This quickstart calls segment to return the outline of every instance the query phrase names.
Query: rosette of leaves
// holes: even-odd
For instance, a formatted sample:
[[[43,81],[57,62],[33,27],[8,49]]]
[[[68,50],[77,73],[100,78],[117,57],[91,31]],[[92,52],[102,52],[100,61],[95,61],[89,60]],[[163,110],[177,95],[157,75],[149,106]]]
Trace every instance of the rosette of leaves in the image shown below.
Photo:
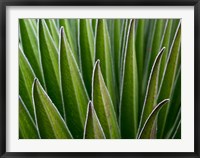
[[[137,139],[176,139],[181,138],[181,27],[181,23],[179,19],[20,19],[19,22],[19,132],[19,138],[24,139]]]

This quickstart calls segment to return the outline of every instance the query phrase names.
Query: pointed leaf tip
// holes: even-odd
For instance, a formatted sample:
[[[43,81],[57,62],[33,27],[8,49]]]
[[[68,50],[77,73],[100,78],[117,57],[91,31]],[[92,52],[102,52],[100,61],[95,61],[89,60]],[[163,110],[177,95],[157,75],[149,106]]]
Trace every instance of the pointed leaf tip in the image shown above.
[[[88,106],[89,110],[88,111],[92,110],[93,105],[91,100],[90,102],[89,100]]]
[[[61,25],[60,32],[61,37],[65,36],[64,35],[64,27],[62,26]]]
[[[64,105],[65,106],[66,120],[68,126],[74,138],[79,138],[79,139],[83,138],[84,125],[86,117],[87,107],[89,99],[82,76],[74,55],[71,48],[69,41],[69,37],[66,37],[65,34],[66,30],[60,31],[63,33],[63,37],[61,34],[60,50],[59,57],[60,58],[59,63],[60,74],[61,78],[61,82]]]
[[[42,87],[40,83],[37,79],[34,80],[33,89],[33,97],[35,106],[35,110],[37,121],[39,131],[41,138],[48,139],[71,139],[72,137],[70,132],[68,128],[60,114],[58,110],[49,97]]]
[[[149,116],[144,124],[144,125],[138,137],[140,139],[150,139],[151,137],[151,133],[153,125],[157,115],[163,106],[167,104],[165,103],[168,103],[170,99],[165,99],[159,103],[153,110]]]
[[[105,84],[104,80],[99,63],[100,63],[100,60],[97,60],[94,67],[93,71],[92,94],[92,100],[94,104],[94,108],[101,124],[106,137],[107,138],[120,138],[120,133],[117,121],[116,115],[112,101],[108,90]]]
[[[152,68],[151,71],[147,87],[146,94],[142,111],[142,113],[139,127],[138,134],[141,130],[141,129],[144,125],[144,124],[148,117],[151,113],[157,102],[157,94],[158,88],[159,74],[160,62],[162,58],[161,58],[163,54],[165,48],[163,47],[157,55]]]
[[[105,139],[105,135],[102,128],[98,118],[95,111],[92,101],[89,101],[88,106],[87,112],[87,116],[84,129],[84,139]]]

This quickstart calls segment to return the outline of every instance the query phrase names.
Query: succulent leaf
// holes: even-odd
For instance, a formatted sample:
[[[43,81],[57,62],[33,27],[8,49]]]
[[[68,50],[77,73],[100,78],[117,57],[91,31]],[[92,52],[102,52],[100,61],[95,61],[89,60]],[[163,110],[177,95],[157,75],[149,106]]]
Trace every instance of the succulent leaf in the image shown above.
[[[94,66],[93,75],[92,97],[93,105],[94,103],[94,108],[97,114],[98,119],[99,117],[100,124],[101,124],[106,137],[108,139],[120,138],[120,133],[117,121],[117,119],[113,104],[109,93],[104,81],[103,75],[102,75],[100,66],[100,62],[98,59]]]
[[[34,122],[31,116],[23,102],[21,98],[19,96],[19,138],[22,139],[38,139],[40,138],[39,135],[38,131]]]
[[[158,103],[161,99],[162,100],[165,98],[170,98],[171,100],[171,95],[173,88],[175,77],[177,71],[177,67],[178,63],[180,50],[181,40],[181,26],[179,22],[179,25],[177,29],[176,35],[174,38],[174,40],[171,48],[170,51],[169,57],[168,57],[164,73],[160,88],[158,95]],[[159,138],[163,137],[164,130],[166,122],[166,118],[167,116],[169,106],[165,106],[161,111],[159,114],[158,119],[158,136]]]
[[[32,98],[32,86],[34,79],[35,76],[30,65],[23,52],[20,46],[19,47],[19,94],[21,97],[24,103],[27,107],[26,107],[28,110],[33,120],[35,121],[34,108]]]
[[[58,30],[54,19],[45,19],[45,21],[47,25],[51,35],[55,43],[57,48],[59,47],[59,31]]]
[[[68,128],[58,110],[46,93],[36,78],[33,85],[33,95],[35,107],[37,122],[38,127],[41,138],[46,139],[71,139],[72,137],[70,132],[68,129]]]
[[[60,78],[59,74],[58,57],[58,49],[55,44],[52,38],[49,30],[44,20],[40,20],[39,23],[39,43],[41,55],[41,61],[43,69],[44,77],[45,80],[47,93],[55,105],[58,109],[61,114],[62,117],[64,117],[64,114],[63,105],[61,93]]]
[[[87,116],[85,125],[84,134],[84,138],[87,139],[105,139],[105,136],[102,128],[98,118],[94,109],[93,103],[90,101],[88,104]]]
[[[109,34],[108,32],[107,23],[105,19],[99,19],[97,23],[96,42],[96,55],[95,59],[98,60],[98,58],[101,62],[101,71],[104,79],[112,100],[115,110],[117,110],[116,99],[115,85],[114,74],[114,70],[111,51],[110,40]]]
[[[66,37],[68,40],[69,44],[71,48],[71,50],[74,55],[76,61],[78,65],[80,65],[79,56],[78,49],[75,45],[76,39],[73,35],[72,32],[73,34],[73,29],[70,25],[70,20],[68,19],[60,19],[60,26],[64,28]]]
[[[158,113],[164,105],[166,105],[167,102],[168,104],[169,99],[166,99],[164,100],[157,105],[153,110],[149,116],[144,124],[144,125],[138,137],[138,138],[143,139],[150,139],[151,137],[151,133],[154,123],[156,119],[156,117]]]
[[[28,19],[20,19],[19,21],[21,42],[22,44],[22,48],[35,74],[39,80],[42,84],[43,86],[45,85],[44,82],[42,71],[42,67],[40,63],[40,58],[38,42],[37,33],[34,26],[32,22],[32,20]]]
[[[81,74],[80,70],[76,62],[74,55],[71,50],[71,48],[69,44],[68,39],[66,39],[65,32],[63,28],[62,27],[60,33],[61,31],[60,52],[60,57],[59,61],[60,67],[60,71],[62,90],[65,108],[66,118],[67,124],[74,138],[83,138],[84,125],[86,117],[87,106],[89,99],[83,80]]]
[[[123,70],[122,83],[121,93],[120,100],[121,98],[120,105],[120,125],[122,138],[135,138],[137,133],[138,125],[138,75],[136,58],[135,45],[135,22],[134,20],[130,22],[128,34],[128,38],[125,55],[124,56]]]
[[[141,117],[139,131],[141,127],[143,127],[144,124],[146,120],[150,114],[157,103],[158,84],[159,78],[159,74],[160,62],[162,58],[163,53],[165,49],[164,47],[159,53],[156,58],[152,68],[148,83],[147,90],[144,102],[143,109]]]
[[[92,72],[94,64],[94,37],[93,33],[90,19],[80,19],[80,27],[79,25],[80,31],[79,29],[80,35],[80,52],[82,68],[82,74],[87,91],[90,96],[91,92],[91,88],[92,76]]]

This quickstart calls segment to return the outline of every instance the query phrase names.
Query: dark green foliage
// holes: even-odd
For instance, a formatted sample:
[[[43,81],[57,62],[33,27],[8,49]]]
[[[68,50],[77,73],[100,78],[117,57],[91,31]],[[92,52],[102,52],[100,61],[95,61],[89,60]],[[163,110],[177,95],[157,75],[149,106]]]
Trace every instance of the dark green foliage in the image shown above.
[[[140,139],[181,139],[181,23],[180,19],[19,19],[19,30],[19,138],[26,139]]]

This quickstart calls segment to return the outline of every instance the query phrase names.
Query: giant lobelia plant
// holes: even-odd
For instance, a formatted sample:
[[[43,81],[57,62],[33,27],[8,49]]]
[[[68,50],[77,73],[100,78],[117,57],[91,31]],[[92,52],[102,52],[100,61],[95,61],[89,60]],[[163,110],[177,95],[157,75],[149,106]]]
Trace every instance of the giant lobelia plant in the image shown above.
[[[181,37],[181,23],[179,19],[19,19],[19,30],[19,138],[24,139],[137,139],[176,139],[181,138]]]

